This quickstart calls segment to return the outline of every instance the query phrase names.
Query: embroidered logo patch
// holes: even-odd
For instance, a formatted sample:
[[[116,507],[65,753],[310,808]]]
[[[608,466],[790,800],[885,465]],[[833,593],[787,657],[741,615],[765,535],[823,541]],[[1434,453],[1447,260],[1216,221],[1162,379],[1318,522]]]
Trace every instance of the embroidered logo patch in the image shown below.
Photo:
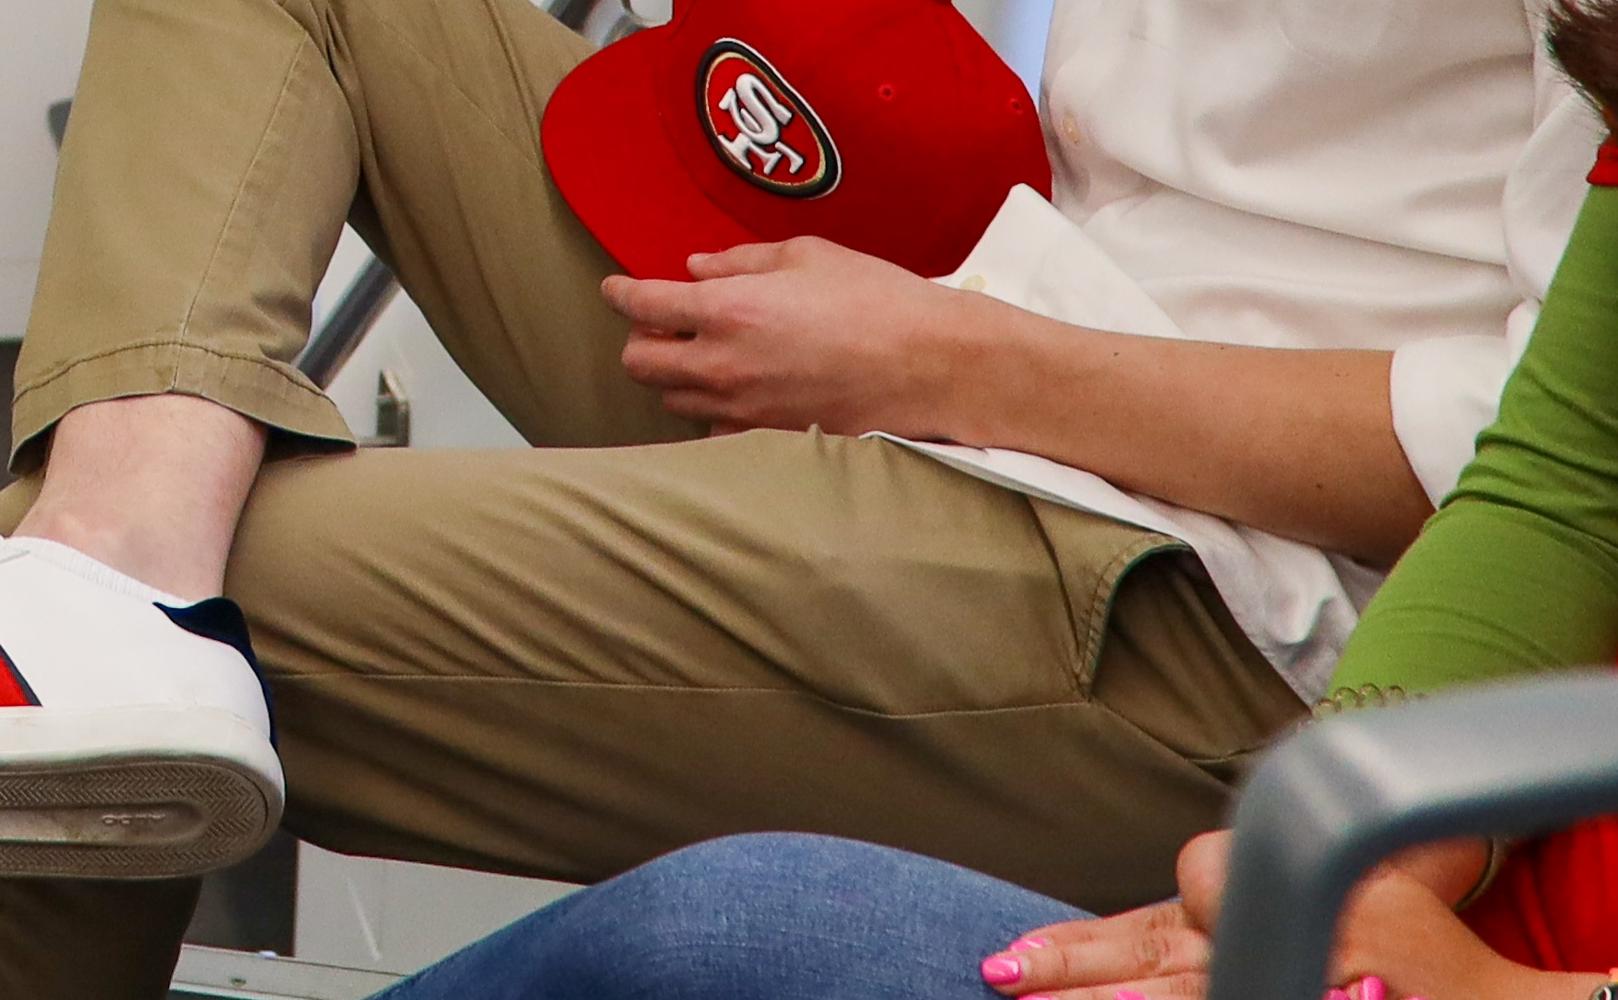
[[[837,149],[825,127],[812,108],[762,55],[741,41],[725,38],[716,43],[704,57],[697,79],[700,119],[718,155],[733,171],[760,188],[788,197],[815,198],[831,192],[839,183],[841,167]]]

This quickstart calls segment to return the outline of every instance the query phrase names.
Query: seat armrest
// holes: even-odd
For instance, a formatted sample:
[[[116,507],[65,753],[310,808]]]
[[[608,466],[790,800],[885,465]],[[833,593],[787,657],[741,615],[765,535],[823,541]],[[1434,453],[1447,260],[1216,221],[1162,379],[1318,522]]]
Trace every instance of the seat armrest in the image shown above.
[[[1324,994],[1326,964],[1339,910],[1356,880],[1376,862],[1404,847],[1465,834],[1527,834],[1618,808],[1618,681],[1610,670],[1600,673],[1580,671],[1523,683],[1491,685],[1404,706],[1350,714],[1310,727],[1273,750],[1260,764],[1237,804],[1230,874],[1216,935],[1209,1000],[1298,1000]]]

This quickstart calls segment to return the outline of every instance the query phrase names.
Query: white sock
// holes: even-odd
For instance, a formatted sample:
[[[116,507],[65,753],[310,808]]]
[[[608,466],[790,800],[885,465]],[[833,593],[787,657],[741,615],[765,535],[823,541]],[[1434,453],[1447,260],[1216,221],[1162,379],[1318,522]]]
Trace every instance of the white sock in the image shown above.
[[[57,567],[114,592],[142,600],[172,607],[185,607],[197,602],[175,596],[141,582],[70,546],[43,538],[15,536],[4,540],[5,545],[22,549]]]

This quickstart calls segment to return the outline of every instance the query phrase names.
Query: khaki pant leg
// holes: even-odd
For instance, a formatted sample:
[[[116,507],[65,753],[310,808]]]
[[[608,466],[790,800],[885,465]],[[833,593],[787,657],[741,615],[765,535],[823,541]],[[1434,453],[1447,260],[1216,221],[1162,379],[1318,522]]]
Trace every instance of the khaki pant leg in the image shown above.
[[[227,587],[247,608],[276,694],[291,795],[288,825],[334,849],[591,882],[688,841],[745,830],[805,829],[865,838],[949,858],[1096,908],[1115,908],[1169,891],[1172,855],[1185,836],[1219,823],[1228,790],[1218,762],[1248,749],[1299,706],[1229,622],[1207,609],[1187,561],[1158,535],[1027,501],[884,442],[759,431],[722,439],[627,449],[481,453],[372,453],[267,467],[242,525]],[[1119,577],[1136,567],[1116,600],[1117,640],[1102,627]],[[1113,675],[1138,670],[1141,684],[1115,683],[1117,704],[1104,697]]]
[[[390,262],[449,350],[496,405],[534,444],[609,444],[689,438],[697,429],[661,412],[655,395],[629,381],[617,361],[626,329],[602,303],[596,286],[613,265],[568,210],[550,181],[539,150],[539,122],[553,86],[588,52],[588,44],[524,0],[99,0],[62,160],[37,292],[17,376],[14,468],[37,469],[43,435],[70,408],[101,399],[169,391],[208,397],[278,429],[279,447],[338,446],[349,438],[336,408],[289,365],[308,334],[310,303],[347,216]]]

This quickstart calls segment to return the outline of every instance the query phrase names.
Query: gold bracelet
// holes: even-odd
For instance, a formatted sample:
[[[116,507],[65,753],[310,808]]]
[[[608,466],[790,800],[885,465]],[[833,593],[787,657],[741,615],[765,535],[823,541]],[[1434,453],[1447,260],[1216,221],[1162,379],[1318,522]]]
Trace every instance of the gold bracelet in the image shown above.
[[[1496,836],[1487,837],[1488,854],[1485,866],[1474,886],[1452,908],[1457,912],[1462,911],[1477,901],[1493,884],[1503,865],[1513,841],[1507,838]]]
[[[1312,705],[1311,714],[1316,721],[1358,710],[1389,707],[1408,703],[1420,699],[1423,695],[1407,693],[1401,686],[1391,685],[1384,687],[1373,684],[1365,684],[1358,688],[1342,687]]]

